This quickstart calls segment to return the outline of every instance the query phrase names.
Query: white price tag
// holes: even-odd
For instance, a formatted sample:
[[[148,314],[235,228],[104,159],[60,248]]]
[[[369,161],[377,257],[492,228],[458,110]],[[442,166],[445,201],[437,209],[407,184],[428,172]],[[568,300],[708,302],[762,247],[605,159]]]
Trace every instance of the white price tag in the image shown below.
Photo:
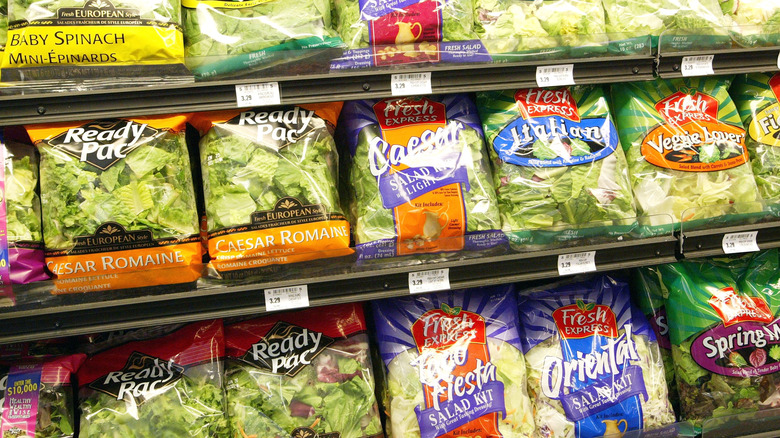
[[[684,77],[714,75],[713,64],[714,55],[702,55],[700,56],[689,56],[683,57],[681,67],[681,72]]]
[[[425,94],[432,94],[431,75],[430,71],[423,73],[401,74],[393,74],[391,77],[391,91],[393,96],[401,96]]]
[[[536,79],[538,87],[551,87],[560,86],[575,85],[573,73],[574,65],[572,64],[561,64],[563,65],[538,66],[536,72]]]
[[[749,252],[756,252],[760,250],[757,243],[757,231],[751,231],[753,232],[735,233],[728,233],[723,236],[722,247],[725,254],[731,254]]]
[[[309,306],[308,288],[306,284],[301,286],[295,286],[272,289],[267,289],[264,291],[266,307],[266,311],[274,311],[298,308],[307,307]]]
[[[595,257],[596,251],[588,251],[579,253],[563,254],[558,256],[558,271],[560,276],[567,275],[576,274],[596,271]]]
[[[278,82],[269,82],[265,83],[236,85],[236,93],[237,105],[239,108],[243,107],[264,106],[279,105],[281,101]]]
[[[427,271],[413,272],[409,273],[409,285],[410,293],[414,294],[435,291],[446,290],[450,290],[449,272],[449,268],[445,268],[443,269],[431,270]]]

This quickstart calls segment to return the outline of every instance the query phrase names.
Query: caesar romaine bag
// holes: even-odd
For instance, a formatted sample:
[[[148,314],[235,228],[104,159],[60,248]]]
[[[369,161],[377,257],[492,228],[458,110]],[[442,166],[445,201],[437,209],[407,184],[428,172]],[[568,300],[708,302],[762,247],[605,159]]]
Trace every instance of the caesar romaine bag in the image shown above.
[[[346,177],[358,256],[360,260],[462,250],[473,251],[496,247],[505,243],[505,237],[500,231],[500,221],[491,172],[476,108],[466,94],[355,101],[345,103],[339,127],[341,142],[348,150]]]
[[[577,86],[572,88],[543,89],[539,88],[479,93],[477,99],[490,154],[495,164],[494,178],[503,228],[513,245],[549,243],[551,239],[560,240],[599,235],[623,235],[634,227],[636,214],[631,193],[626,162],[603,90],[596,86]]]
[[[229,415],[233,436],[289,437],[337,436],[343,438],[383,437],[374,390],[374,381],[365,322],[361,304],[348,304],[273,315],[226,325],[226,344],[227,348],[226,381]]]
[[[225,350],[223,325],[221,319],[191,324],[162,337],[147,340],[127,342],[89,357],[78,372],[80,420],[80,438],[115,436],[125,438],[159,436],[163,435],[181,437],[221,437],[229,435],[224,403],[223,364]]]
[[[338,158],[333,133],[342,103],[332,103],[197,114],[192,121],[201,132],[200,153],[206,209],[211,274],[223,277],[246,276],[271,264],[283,264],[351,254],[349,223],[341,212],[338,188]]]
[[[632,186],[643,231],[649,233],[670,232],[684,222],[691,227],[716,219],[727,220],[762,211],[761,199],[749,163],[749,157],[745,142],[745,131],[734,104],[727,90],[730,80],[722,77],[696,77],[678,79],[616,84],[611,87],[619,136],[627,157]]]
[[[530,437],[534,431],[533,414],[526,388],[526,377],[517,317],[515,296],[511,285],[498,286],[396,298],[372,302],[376,335],[387,381],[383,407],[388,416],[386,427],[392,437],[414,438],[459,437],[471,438]]]
[[[202,267],[202,248],[192,175],[184,132],[187,116],[171,116],[126,118],[27,126],[27,131],[41,155],[40,172],[44,238],[47,266],[54,275],[55,293],[63,293],[193,283],[199,278]]]
[[[621,435],[630,430],[658,428],[675,422],[675,417],[669,400],[661,356],[654,333],[643,314],[630,304],[628,283],[602,274],[588,280],[559,283],[519,291],[518,296],[522,344],[526,362],[529,392],[532,399],[536,427],[551,437],[595,437]]]

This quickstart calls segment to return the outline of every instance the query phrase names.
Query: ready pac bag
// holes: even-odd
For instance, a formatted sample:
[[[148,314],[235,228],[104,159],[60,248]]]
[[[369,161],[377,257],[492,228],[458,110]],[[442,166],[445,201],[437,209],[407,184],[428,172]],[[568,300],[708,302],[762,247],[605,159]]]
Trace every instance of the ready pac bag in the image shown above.
[[[372,302],[378,345],[387,379],[384,409],[388,416],[386,427],[393,438],[416,438],[454,437],[475,438],[510,438],[530,437],[534,431],[534,422],[527,392],[524,360],[521,352],[513,287],[509,285],[396,298]]]
[[[202,251],[194,188],[184,131],[187,116],[161,116],[157,117],[126,118],[27,126],[27,131],[41,154],[40,173],[46,264],[55,277],[55,293],[62,293],[190,283],[200,278]]]
[[[334,103],[197,114],[192,121],[201,132],[200,153],[206,209],[211,273],[221,277],[234,278],[249,275],[266,265],[290,263],[351,254],[349,223],[341,211],[338,188],[338,156],[333,134],[342,103]]]
[[[626,161],[603,89],[596,86],[578,86],[569,88],[544,89],[538,88],[478,93],[477,101],[495,171],[494,176],[503,228],[513,245],[550,243],[555,240],[566,240],[599,235],[623,235],[634,227],[636,214],[631,192]]]
[[[325,437],[358,438],[383,436],[374,389],[374,380],[369,351],[368,337],[361,304],[347,304],[278,314],[226,325],[227,364],[226,379],[229,414],[234,437]]]
[[[528,375],[528,386],[534,408],[536,428],[549,437],[582,437],[621,436],[630,430],[651,429],[674,423],[675,417],[669,402],[662,360],[654,333],[643,314],[631,305],[627,283],[604,275],[583,281],[552,284],[522,291],[517,295],[521,327],[521,337]]]
[[[474,104],[466,95],[448,95],[345,102],[339,127],[343,144],[348,148],[347,174],[351,210],[359,260],[366,260],[408,255],[466,250],[483,250],[503,244],[505,238],[500,231],[500,222],[489,162],[485,152],[482,131]]]

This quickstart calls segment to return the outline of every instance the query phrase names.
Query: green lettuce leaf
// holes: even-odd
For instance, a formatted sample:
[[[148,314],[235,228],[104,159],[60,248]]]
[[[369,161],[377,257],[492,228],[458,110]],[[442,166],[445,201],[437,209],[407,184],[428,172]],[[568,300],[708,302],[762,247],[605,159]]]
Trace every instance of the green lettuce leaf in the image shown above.
[[[10,142],[4,146],[6,150],[5,171],[5,197],[7,213],[7,232],[9,242],[23,241],[42,242],[40,199],[37,193],[38,179],[38,161],[32,148]]]

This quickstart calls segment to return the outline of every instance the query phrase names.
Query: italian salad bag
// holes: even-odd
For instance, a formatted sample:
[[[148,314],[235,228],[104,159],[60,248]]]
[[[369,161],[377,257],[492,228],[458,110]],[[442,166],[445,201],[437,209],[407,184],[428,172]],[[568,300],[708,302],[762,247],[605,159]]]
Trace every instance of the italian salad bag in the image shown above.
[[[730,80],[726,78],[697,77],[616,84],[612,86],[612,96],[620,140],[625,150],[635,198],[643,232],[648,234],[667,233],[679,229],[682,222],[694,227],[713,219],[729,220],[762,210],[761,199],[750,167],[748,152],[745,146],[745,132],[735,106],[727,90]]]
[[[27,126],[27,131],[41,154],[40,171],[44,237],[47,267],[54,275],[54,293],[64,293],[193,283],[200,277],[202,252],[194,188],[184,131],[187,116],[176,116],[126,118]]]
[[[206,438],[228,436],[228,425],[224,410],[223,362],[225,350],[222,320],[212,320],[188,325],[168,335],[148,340],[128,342],[91,356],[78,371],[80,420],[80,437],[87,438],[112,436],[129,438],[158,436],[195,437]]]
[[[233,435],[237,437],[255,436],[268,438],[330,436],[346,438],[379,437],[383,436],[374,389],[374,384],[366,325],[361,304],[349,304],[279,314],[226,325],[227,364],[226,377],[228,409]]]
[[[212,259],[209,265],[211,274],[225,278],[236,278],[249,275],[261,268],[273,264],[283,264],[351,254],[349,223],[341,211],[338,187],[338,156],[333,134],[342,103],[330,103],[261,109],[203,113],[194,116],[193,123],[201,132],[200,151],[207,219],[209,253]]]
[[[559,283],[518,292],[518,304],[521,326],[521,338],[527,367],[529,392],[534,408],[534,418],[537,429],[550,437],[595,437],[621,435],[630,430],[658,428],[675,422],[674,412],[669,401],[662,360],[655,335],[643,314],[631,305],[627,282],[602,275],[584,281]]]
[[[467,95],[411,97],[346,102],[339,126],[342,142],[348,149],[346,183],[359,261],[429,253],[485,250],[505,244],[505,237],[500,231],[500,221],[489,162],[485,153],[483,136],[476,108]]]
[[[547,89],[538,88],[510,91],[478,93],[477,101],[495,171],[494,176],[503,228],[513,246],[548,243],[552,240],[561,240],[602,235],[622,235],[632,230],[636,217],[626,163],[603,89],[595,86],[578,86],[569,88]]]
[[[531,405],[526,390],[526,377],[523,356],[520,351],[520,338],[513,287],[509,285],[397,298],[372,302],[378,344],[387,380],[384,408],[388,416],[386,426],[392,437],[415,438],[454,437],[477,438],[515,438],[532,436],[534,428]]]

